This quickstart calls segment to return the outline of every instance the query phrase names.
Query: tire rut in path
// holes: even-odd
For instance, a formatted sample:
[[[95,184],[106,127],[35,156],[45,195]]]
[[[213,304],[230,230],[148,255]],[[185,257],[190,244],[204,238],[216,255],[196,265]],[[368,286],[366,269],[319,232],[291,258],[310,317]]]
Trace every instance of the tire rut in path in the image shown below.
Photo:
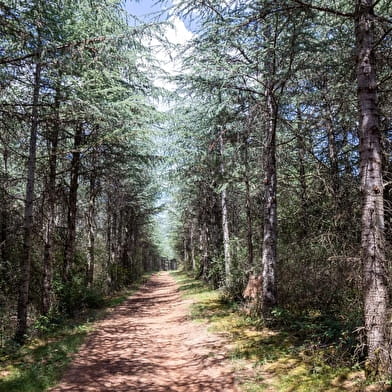
[[[136,293],[125,302],[109,313],[106,318],[96,324],[96,329],[88,338],[68,369],[59,385],[50,391],[55,392],[208,392],[238,392],[230,364],[224,356],[224,344],[220,338],[208,332],[205,325],[194,323],[188,320],[188,315],[190,302],[181,298],[176,282],[167,272],[155,275]]]

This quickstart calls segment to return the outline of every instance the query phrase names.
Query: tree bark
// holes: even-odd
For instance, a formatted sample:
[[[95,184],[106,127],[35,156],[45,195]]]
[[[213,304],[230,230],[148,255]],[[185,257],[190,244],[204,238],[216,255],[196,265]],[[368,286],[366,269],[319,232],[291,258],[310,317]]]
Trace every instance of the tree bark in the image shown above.
[[[108,291],[110,290],[111,284],[111,272],[110,274],[112,263],[112,241],[111,234],[112,230],[110,202],[110,197],[107,193],[106,212],[107,219],[106,224],[106,249],[107,253],[106,274],[106,286]]]
[[[113,237],[114,231],[114,213],[112,210],[112,200],[111,196],[108,191],[107,196],[106,210],[107,218],[107,244],[106,242],[107,248],[107,254],[106,277],[106,282],[107,290],[110,292],[113,288],[114,278],[113,280],[114,267],[113,269],[115,259],[114,250],[114,241]]]
[[[332,189],[333,197],[335,205],[335,213],[339,208],[339,194],[340,186],[339,165],[337,148],[336,141],[335,133],[333,127],[333,123],[332,119],[328,119],[326,124],[328,139],[328,153],[330,164],[330,172],[332,184]],[[327,114],[328,117],[332,116],[332,113]]]
[[[188,243],[188,239],[186,233],[185,234],[183,240],[183,250],[184,266],[187,271],[190,269],[189,260]]]
[[[190,248],[191,256],[192,270],[193,272],[196,271],[196,267],[195,250],[194,236],[195,226],[195,221],[193,218],[191,222],[190,233]]]
[[[264,226],[263,241],[262,264],[263,269],[262,274],[262,311],[265,316],[269,315],[271,309],[276,305],[277,301],[276,273],[277,255],[277,200],[276,196],[277,188],[276,155],[276,136],[277,114],[277,106],[274,100],[271,83],[269,83],[266,92],[267,114],[267,127],[265,135],[264,160],[264,171],[265,175],[264,184]]]
[[[296,135],[297,147],[296,145],[299,168],[298,169],[299,173],[300,195],[300,216],[301,226],[298,232],[300,241],[306,237],[308,233],[309,222],[308,217],[308,191],[306,175],[306,163],[305,159],[306,153],[306,143],[303,136],[302,122],[302,117],[301,112],[299,108],[297,108],[297,114],[298,126]]]
[[[57,89],[55,100],[56,119],[49,138],[50,149],[49,156],[49,170],[46,191],[48,197],[48,201],[45,232],[44,245],[43,270],[42,285],[43,292],[42,301],[42,312],[44,315],[48,314],[51,308],[53,300],[53,291],[52,287],[53,275],[53,248],[54,234],[56,219],[56,181],[57,163],[58,145],[60,122],[59,114],[60,102],[59,92]]]
[[[23,249],[20,262],[20,280],[18,297],[17,316],[17,326],[15,336],[15,340],[20,343],[24,343],[27,330],[28,305],[29,295],[29,291],[31,276],[31,263],[32,243],[33,221],[34,194],[36,165],[37,136],[39,121],[38,104],[40,92],[41,76],[42,65],[39,57],[35,65],[34,80],[31,121],[29,148],[29,153],[27,165],[27,178],[24,217]]]
[[[253,266],[254,253],[253,244],[253,229],[252,208],[252,204],[250,188],[250,180],[249,151],[249,130],[245,131],[244,142],[244,165],[245,171],[244,175],[246,204],[245,206],[246,210],[247,232],[247,246],[248,254],[247,267],[250,268]]]
[[[206,219],[204,212],[201,217],[201,222],[199,230],[199,241],[200,265],[200,271],[197,278],[201,278],[205,281],[208,281],[209,256],[209,239],[208,226],[204,219]]]
[[[307,236],[309,223],[308,224],[307,197],[307,183],[306,179],[305,158],[305,154],[304,141],[301,136],[297,136],[297,148],[298,152],[299,172],[300,193],[301,215],[301,227],[299,231],[300,236],[299,240],[303,239]]]
[[[111,291],[115,290],[118,281],[117,277],[118,251],[118,234],[117,230],[118,222],[117,204],[109,192],[107,195],[107,205],[108,223],[107,232],[108,244],[107,242],[108,250],[107,281],[108,289]]]
[[[205,281],[208,281],[209,265],[209,231],[208,226],[206,222],[203,222],[202,231],[202,260],[203,270],[202,268],[203,273],[203,277]]]
[[[88,210],[87,215],[88,237],[88,249],[87,262],[88,260],[87,269],[87,286],[92,286],[94,280],[95,258],[95,210],[96,210],[95,206],[96,202],[97,190],[95,174],[93,172],[90,179],[89,202]]]
[[[224,251],[225,273],[225,282],[226,288],[230,288],[233,284],[232,277],[232,262],[230,248],[230,238],[228,222],[227,196],[227,191],[225,185],[221,192],[221,198],[222,220],[223,241]],[[220,146],[221,164],[220,166],[222,178],[224,180],[225,169],[224,164],[224,142],[222,132],[219,137]]]
[[[4,144],[3,156],[4,172],[2,180],[1,189],[1,199],[2,203],[1,208],[1,213],[0,236],[0,256],[2,261],[9,261],[9,247],[8,240],[9,220],[10,214],[9,209],[10,207],[9,202],[9,198],[7,194],[7,190],[9,185],[8,158],[8,147]]]
[[[355,32],[356,38],[357,72],[358,96],[360,120],[359,126],[360,140],[360,168],[362,199],[361,241],[361,256],[363,265],[364,281],[364,313],[368,355],[368,370],[374,373],[391,370],[386,342],[386,329],[388,302],[388,289],[384,237],[384,217],[382,167],[382,155],[381,134],[379,120],[376,73],[374,47],[374,29],[373,0],[356,0]]]
[[[67,237],[65,242],[64,253],[63,278],[65,282],[69,281],[71,277],[70,275],[72,266],[74,262],[75,254],[76,230],[77,208],[77,200],[79,180],[80,162],[80,148],[82,141],[83,129],[81,124],[75,129],[74,142],[74,149],[72,155],[70,178],[70,185],[68,201],[67,230]]]

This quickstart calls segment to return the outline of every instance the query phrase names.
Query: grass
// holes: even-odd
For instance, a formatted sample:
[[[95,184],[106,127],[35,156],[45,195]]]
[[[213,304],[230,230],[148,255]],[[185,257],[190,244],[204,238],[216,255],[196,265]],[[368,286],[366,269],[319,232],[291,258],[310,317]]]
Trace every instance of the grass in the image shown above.
[[[0,355],[0,392],[43,392],[57,383],[61,378],[74,353],[76,353],[84,341],[88,333],[94,330],[94,322],[104,317],[108,309],[119,305],[129,297],[147,277],[146,275],[141,281],[128,289],[114,296],[106,298],[102,309],[89,309],[77,318],[69,320],[51,332],[44,333],[41,337],[32,339],[21,347],[8,347],[7,351]]]
[[[292,332],[281,329],[270,329],[265,327],[257,320],[248,316],[239,309],[238,305],[225,300],[221,292],[212,290],[202,283],[193,279],[181,272],[171,273],[176,279],[184,296],[192,299],[191,316],[195,321],[208,323],[212,331],[223,335],[227,338],[230,348],[229,354],[233,362],[233,366],[241,376],[242,389],[246,392],[276,391],[281,392],[334,392],[345,391],[356,392],[381,390],[373,386],[366,386],[364,372],[360,369],[346,365],[342,362],[329,360],[334,356],[338,355],[331,346],[323,348],[309,346],[309,341],[305,341]]]

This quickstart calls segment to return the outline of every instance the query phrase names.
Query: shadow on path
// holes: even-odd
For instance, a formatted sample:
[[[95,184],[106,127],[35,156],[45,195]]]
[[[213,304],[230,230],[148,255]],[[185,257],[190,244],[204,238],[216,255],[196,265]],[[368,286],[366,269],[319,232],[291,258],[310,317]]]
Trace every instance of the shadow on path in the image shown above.
[[[208,333],[205,326],[188,322],[189,303],[181,298],[176,283],[168,273],[162,273],[153,276],[138,292],[108,314],[107,318],[96,325],[97,329],[90,335],[71,365],[60,384],[50,391],[55,392],[218,392],[238,391],[234,383],[233,374],[222,350],[222,343],[218,337]]]

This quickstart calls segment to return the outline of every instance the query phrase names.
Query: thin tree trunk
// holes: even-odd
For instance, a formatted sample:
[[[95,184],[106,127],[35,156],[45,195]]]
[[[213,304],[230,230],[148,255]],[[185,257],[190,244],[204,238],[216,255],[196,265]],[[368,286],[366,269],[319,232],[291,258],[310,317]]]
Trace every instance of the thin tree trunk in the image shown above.
[[[332,221],[333,225],[337,227],[339,225],[339,221],[341,214],[341,201],[340,190],[341,184],[340,186],[339,164],[335,133],[333,127],[333,123],[332,112],[330,109],[326,114],[326,124],[328,140],[328,154],[330,166],[330,177],[332,192],[333,214],[333,219]]]
[[[276,196],[277,188],[276,155],[276,134],[277,108],[273,98],[272,88],[269,84],[266,91],[267,111],[268,122],[265,137],[264,162],[264,171],[265,175],[264,184],[264,226],[263,241],[262,264],[263,268],[262,275],[262,311],[264,315],[268,316],[272,307],[276,305],[277,301],[276,273],[277,255],[277,200]]]
[[[116,206],[113,206],[113,201],[114,200],[110,200],[112,204],[111,208],[113,208],[111,215],[112,216],[111,221],[111,245],[110,250],[111,268],[110,275],[112,284],[111,288],[113,289],[117,288],[118,279],[117,276],[119,258],[118,253],[118,247],[119,239],[117,230],[118,222],[118,215],[117,211]]]
[[[51,308],[53,300],[53,291],[52,287],[53,273],[53,248],[54,232],[56,220],[56,178],[57,164],[58,144],[60,123],[59,112],[60,102],[59,95],[59,91],[56,92],[55,102],[56,118],[49,140],[50,145],[49,162],[49,170],[47,187],[46,191],[48,196],[48,201],[44,245],[43,269],[42,286],[43,291],[42,304],[42,312],[44,315],[48,314]]]
[[[107,265],[106,279],[107,283],[107,287],[109,291],[113,291],[116,287],[116,237],[116,231],[117,219],[116,206],[113,200],[111,195],[107,192],[107,250],[108,254]]]
[[[192,271],[196,271],[195,249],[194,238],[195,222],[193,218],[192,220],[190,230],[190,245],[192,269]]]
[[[248,263],[247,267],[250,268],[253,266],[254,253],[253,244],[253,229],[252,208],[252,204],[250,188],[250,178],[249,153],[248,149],[249,145],[248,138],[249,140],[249,131],[247,130],[245,134],[244,141],[244,163],[245,171],[244,175],[245,189],[246,204],[245,206],[246,210],[247,230],[247,237]]]
[[[298,127],[296,136],[297,144],[297,149],[299,168],[300,197],[300,208],[301,212],[300,217],[301,223],[301,227],[299,231],[299,240],[303,240],[307,236],[309,223],[307,210],[308,206],[307,197],[308,190],[306,176],[306,165],[305,158],[306,148],[305,141],[302,135],[304,131],[301,129],[302,123],[302,117],[300,109],[298,107],[297,112],[297,118],[299,126]]]
[[[202,216],[201,220],[202,222],[200,229],[199,236],[199,250],[201,258],[200,272],[197,277],[198,278],[202,277],[201,278],[206,281],[208,281],[209,254],[208,251],[209,245],[208,247],[209,238],[208,227],[205,221],[204,222],[205,216]]]
[[[20,280],[18,297],[17,316],[17,326],[15,336],[15,340],[20,343],[24,342],[27,331],[28,304],[29,296],[29,289],[31,277],[31,264],[33,221],[34,191],[35,184],[36,162],[37,136],[39,120],[38,115],[38,104],[40,92],[41,76],[42,67],[39,58],[35,66],[32,108],[29,153],[27,165],[27,175],[26,192],[24,216],[24,224],[23,249],[20,261]]]
[[[113,260],[112,253],[112,213],[110,205],[111,205],[111,199],[108,193],[107,195],[106,211],[107,217],[107,226],[106,230],[107,236],[106,244],[107,254],[106,277],[106,286],[108,291],[111,291],[112,285],[112,275],[111,277],[112,271]]]
[[[72,156],[70,178],[70,187],[68,201],[67,231],[67,236],[64,251],[64,255],[63,278],[65,282],[69,281],[71,277],[70,275],[72,266],[74,262],[75,253],[76,233],[77,206],[78,186],[80,166],[80,147],[82,143],[82,135],[83,133],[82,124],[76,128],[74,138],[74,148]]]
[[[3,261],[7,261],[8,259],[7,248],[8,250],[8,211],[7,206],[8,208],[8,203],[6,199],[7,196],[5,192],[2,192],[2,204],[1,213],[0,236],[0,250],[1,260]]]
[[[225,270],[225,284],[228,289],[232,286],[232,264],[230,248],[230,239],[228,221],[227,196],[227,191],[225,185],[221,192],[222,223],[223,237],[224,252]],[[225,171],[224,164],[224,143],[222,134],[220,134],[219,139],[220,144],[221,166],[220,164],[222,178],[224,178]]]
[[[92,285],[94,280],[95,258],[95,207],[97,191],[96,190],[96,181],[95,176],[93,173],[90,179],[89,202],[88,210],[87,214],[88,236],[88,252],[87,259],[88,257],[87,274],[87,285],[90,286]]]
[[[188,243],[188,239],[186,233],[183,239],[183,248],[184,266],[187,271],[188,271],[190,266],[189,264],[189,260]]]
[[[123,225],[124,227],[124,216],[125,212],[122,208],[119,212],[120,212],[118,219],[118,226],[117,228],[118,232],[117,237],[118,235],[117,249],[118,255],[119,265],[124,266],[125,266],[125,260],[124,262],[125,256],[126,242],[126,238],[124,238],[124,235],[125,231]],[[128,236],[131,237],[133,233],[128,233]]]
[[[331,119],[328,119],[327,122],[328,146],[328,153],[330,164],[330,172],[332,183],[332,189],[334,201],[336,202],[335,209],[339,209],[339,205],[337,203],[339,199],[340,180],[339,173],[339,166],[337,149],[335,137],[335,133],[333,129],[333,124]]]
[[[351,178],[353,170],[353,166],[350,160],[351,155],[350,154],[350,153],[346,151],[344,155],[344,164],[346,178],[348,176],[350,176]],[[344,132],[343,137],[342,150],[344,151],[349,144],[348,139],[348,132]]]
[[[300,192],[301,214],[301,227],[299,233],[302,240],[307,236],[308,232],[308,222],[307,199],[307,187],[305,163],[305,153],[304,142],[301,136],[297,136],[297,144],[299,167],[299,174]]]
[[[208,226],[206,222],[203,222],[202,236],[203,246],[203,253],[202,257],[203,263],[203,277],[205,281],[208,281],[209,263],[209,233]]]
[[[276,73],[276,56],[277,18],[274,26],[270,25],[266,25],[264,32],[264,39],[273,44],[267,52],[264,63],[266,72],[265,74],[266,86],[265,90],[266,124],[264,139],[264,152],[263,156],[264,172],[264,197],[263,226],[262,273],[261,310],[264,316],[268,318],[272,309],[277,304],[277,285],[276,276],[277,254],[277,178],[276,155],[276,133],[278,108],[274,93],[274,83],[273,78]]]
[[[355,31],[356,37],[358,95],[360,118],[360,158],[362,201],[362,211],[361,256],[363,265],[364,281],[364,313],[368,354],[368,371],[375,372],[391,370],[391,366],[388,359],[388,347],[386,347],[386,329],[388,302],[388,289],[384,237],[384,216],[382,170],[382,156],[381,135],[379,121],[376,72],[375,68],[374,37],[373,0],[356,0],[356,9]]]
[[[1,189],[1,197],[2,202],[1,209],[1,214],[0,237],[0,253],[2,261],[8,261],[9,259],[8,229],[9,225],[9,202],[8,198],[7,191],[9,184],[8,161],[8,148],[4,145],[3,156],[4,172],[4,176],[2,180]]]

